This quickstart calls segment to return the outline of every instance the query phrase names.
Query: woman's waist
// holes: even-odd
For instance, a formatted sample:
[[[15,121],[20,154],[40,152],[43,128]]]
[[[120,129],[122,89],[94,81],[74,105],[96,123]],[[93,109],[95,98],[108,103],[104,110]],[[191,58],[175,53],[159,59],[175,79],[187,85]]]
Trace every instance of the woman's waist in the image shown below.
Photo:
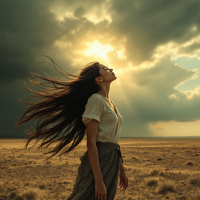
[[[115,147],[120,146],[118,143],[114,142],[104,141],[106,142],[101,141],[97,141],[96,144],[97,146],[102,147],[106,147],[104,148],[109,147]]]
[[[101,152],[109,152],[117,148],[120,149],[120,145],[118,143],[110,142],[106,141],[106,142],[97,141],[96,144],[99,154]]]

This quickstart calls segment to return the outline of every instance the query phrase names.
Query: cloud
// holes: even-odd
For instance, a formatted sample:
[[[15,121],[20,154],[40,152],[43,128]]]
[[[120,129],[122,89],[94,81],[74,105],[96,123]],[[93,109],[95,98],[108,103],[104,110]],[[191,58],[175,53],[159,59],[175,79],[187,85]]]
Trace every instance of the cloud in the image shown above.
[[[152,130],[149,129],[148,124],[152,123],[156,123],[160,121],[167,122],[171,121],[184,122],[199,120],[200,118],[200,93],[193,93],[193,98],[189,99],[185,93],[175,89],[178,84],[188,80],[195,76],[197,72],[186,69],[173,63],[169,55],[166,55],[159,60],[153,67],[148,68],[144,68],[134,69],[124,73],[118,76],[122,83],[122,89],[126,98],[129,102],[127,104],[118,102],[119,108],[124,119],[123,124],[123,131],[128,137],[137,135],[142,136],[148,136],[153,134]],[[118,96],[120,96],[118,87],[115,83],[114,91],[118,91]],[[138,129],[136,123],[140,122]],[[129,127],[129,131],[127,130]]]
[[[158,46],[172,42],[175,44],[176,48],[180,45],[184,43],[194,37],[200,34],[199,29],[199,22],[200,14],[198,11],[200,7],[200,2],[196,1],[157,1],[153,0],[147,1],[143,0],[139,1],[126,0],[122,1],[118,0],[110,1],[110,10],[112,22],[109,28],[113,35],[116,35],[116,45],[119,37],[123,37],[126,38],[126,42],[124,45],[125,49],[125,53],[129,62],[135,63],[133,65],[138,65],[145,61],[152,61],[153,57],[154,51]],[[196,31],[191,31],[191,29],[194,25],[196,27]]]
[[[189,56],[193,55],[193,57],[196,53],[197,54],[197,56],[200,51],[200,33],[197,37],[193,38],[185,44],[183,45],[179,48],[179,52],[177,53],[185,55],[191,55]]]
[[[199,20],[200,16],[200,1],[168,1],[142,0],[138,1],[126,0],[122,1],[114,0],[95,1],[89,0],[83,1],[57,0],[42,1],[38,0],[30,1],[23,0],[17,1],[8,0],[0,2],[1,31],[0,36],[0,49],[1,57],[0,80],[1,94],[5,97],[1,102],[1,134],[14,129],[9,126],[14,123],[13,113],[19,116],[25,107],[18,105],[16,98],[19,90],[24,86],[22,82],[30,76],[29,71],[38,72],[37,69],[41,69],[51,75],[60,75],[49,65],[35,65],[41,61],[50,62],[39,55],[48,55],[61,67],[71,73],[75,70],[94,60],[107,64],[104,59],[94,55],[88,56],[83,53],[88,48],[87,44],[97,41],[104,46],[111,46],[114,50],[107,53],[108,59],[114,69],[118,74],[126,101],[128,107],[119,104],[124,119],[124,135],[128,134],[151,135],[152,133],[148,126],[148,122],[155,123],[161,120],[166,121],[170,120],[187,121],[199,119],[199,86],[194,91],[182,92],[174,88],[179,84],[193,78],[196,73],[174,64],[170,59],[172,52],[175,57],[183,55],[198,57],[200,28]],[[119,96],[115,91],[111,91],[114,98]],[[118,102],[124,102],[122,97]],[[4,115],[9,116],[4,119]]]
[[[55,15],[48,11],[45,5],[36,0],[31,2],[25,1],[1,1],[0,5],[1,19],[3,19],[1,22],[1,34],[0,38],[1,42],[0,50],[1,54],[0,82],[15,81],[27,77],[28,72],[30,69],[34,69],[33,65],[35,64],[35,57],[47,51],[48,48],[51,48],[53,41],[61,35],[59,31],[54,30],[59,29],[59,25],[55,19]]]

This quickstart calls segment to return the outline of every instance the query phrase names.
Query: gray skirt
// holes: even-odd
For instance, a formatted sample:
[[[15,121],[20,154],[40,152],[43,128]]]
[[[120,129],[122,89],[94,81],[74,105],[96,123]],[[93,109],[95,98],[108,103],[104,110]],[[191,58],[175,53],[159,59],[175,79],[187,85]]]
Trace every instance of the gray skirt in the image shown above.
[[[118,178],[119,170],[120,156],[122,160],[123,163],[122,155],[121,157],[120,145],[115,143],[107,142],[96,142],[97,150],[98,150],[99,160],[100,167],[103,178],[104,183],[107,191],[107,200],[114,200],[114,198],[116,193]],[[88,153],[88,149],[80,158],[81,164],[79,165],[78,172],[75,183],[73,187],[72,194],[66,199],[69,200],[95,200],[95,182],[92,169],[89,160]]]

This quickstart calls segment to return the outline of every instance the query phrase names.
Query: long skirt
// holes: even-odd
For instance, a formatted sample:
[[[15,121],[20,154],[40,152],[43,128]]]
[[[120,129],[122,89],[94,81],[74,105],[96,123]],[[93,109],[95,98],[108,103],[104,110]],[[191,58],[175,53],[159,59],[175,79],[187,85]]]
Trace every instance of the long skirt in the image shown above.
[[[120,158],[121,159],[123,163],[122,155],[121,157],[120,145],[115,143],[107,142],[96,142],[97,150],[98,150],[99,160],[100,167],[103,178],[104,184],[106,188],[107,192],[107,200],[114,200],[114,199],[116,192],[118,179]],[[95,200],[95,182],[93,173],[89,160],[88,153],[88,149],[80,158],[81,164],[79,165],[78,172],[75,183],[73,187],[72,194],[66,199],[69,200]]]

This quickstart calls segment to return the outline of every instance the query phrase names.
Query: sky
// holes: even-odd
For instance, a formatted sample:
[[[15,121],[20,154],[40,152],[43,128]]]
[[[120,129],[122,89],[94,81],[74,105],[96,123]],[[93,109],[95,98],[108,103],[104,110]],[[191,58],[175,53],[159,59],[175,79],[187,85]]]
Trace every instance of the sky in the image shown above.
[[[29,1],[25,0],[5,0],[0,2],[0,43],[1,60],[0,75],[0,89],[1,93],[0,104],[0,138],[8,138],[16,129],[15,123],[28,107],[17,99],[28,100],[25,96],[31,94],[27,91],[21,89],[26,87],[24,83],[31,76],[30,72],[43,74],[38,70],[43,70],[52,77],[56,74],[55,69],[47,64],[36,64],[42,62],[51,62],[48,58],[40,55],[46,55],[50,57],[61,67],[70,73],[78,73],[77,69],[82,69],[88,62],[97,61],[113,69],[117,77],[111,84],[109,96],[114,102],[123,118],[121,137],[169,137],[200,136],[200,79],[199,75],[200,67],[200,1],[196,0],[122,0],[73,0],[50,0],[46,1],[40,0]],[[30,129],[32,123],[21,126],[20,131],[14,137],[22,138],[25,134],[24,129]]]

